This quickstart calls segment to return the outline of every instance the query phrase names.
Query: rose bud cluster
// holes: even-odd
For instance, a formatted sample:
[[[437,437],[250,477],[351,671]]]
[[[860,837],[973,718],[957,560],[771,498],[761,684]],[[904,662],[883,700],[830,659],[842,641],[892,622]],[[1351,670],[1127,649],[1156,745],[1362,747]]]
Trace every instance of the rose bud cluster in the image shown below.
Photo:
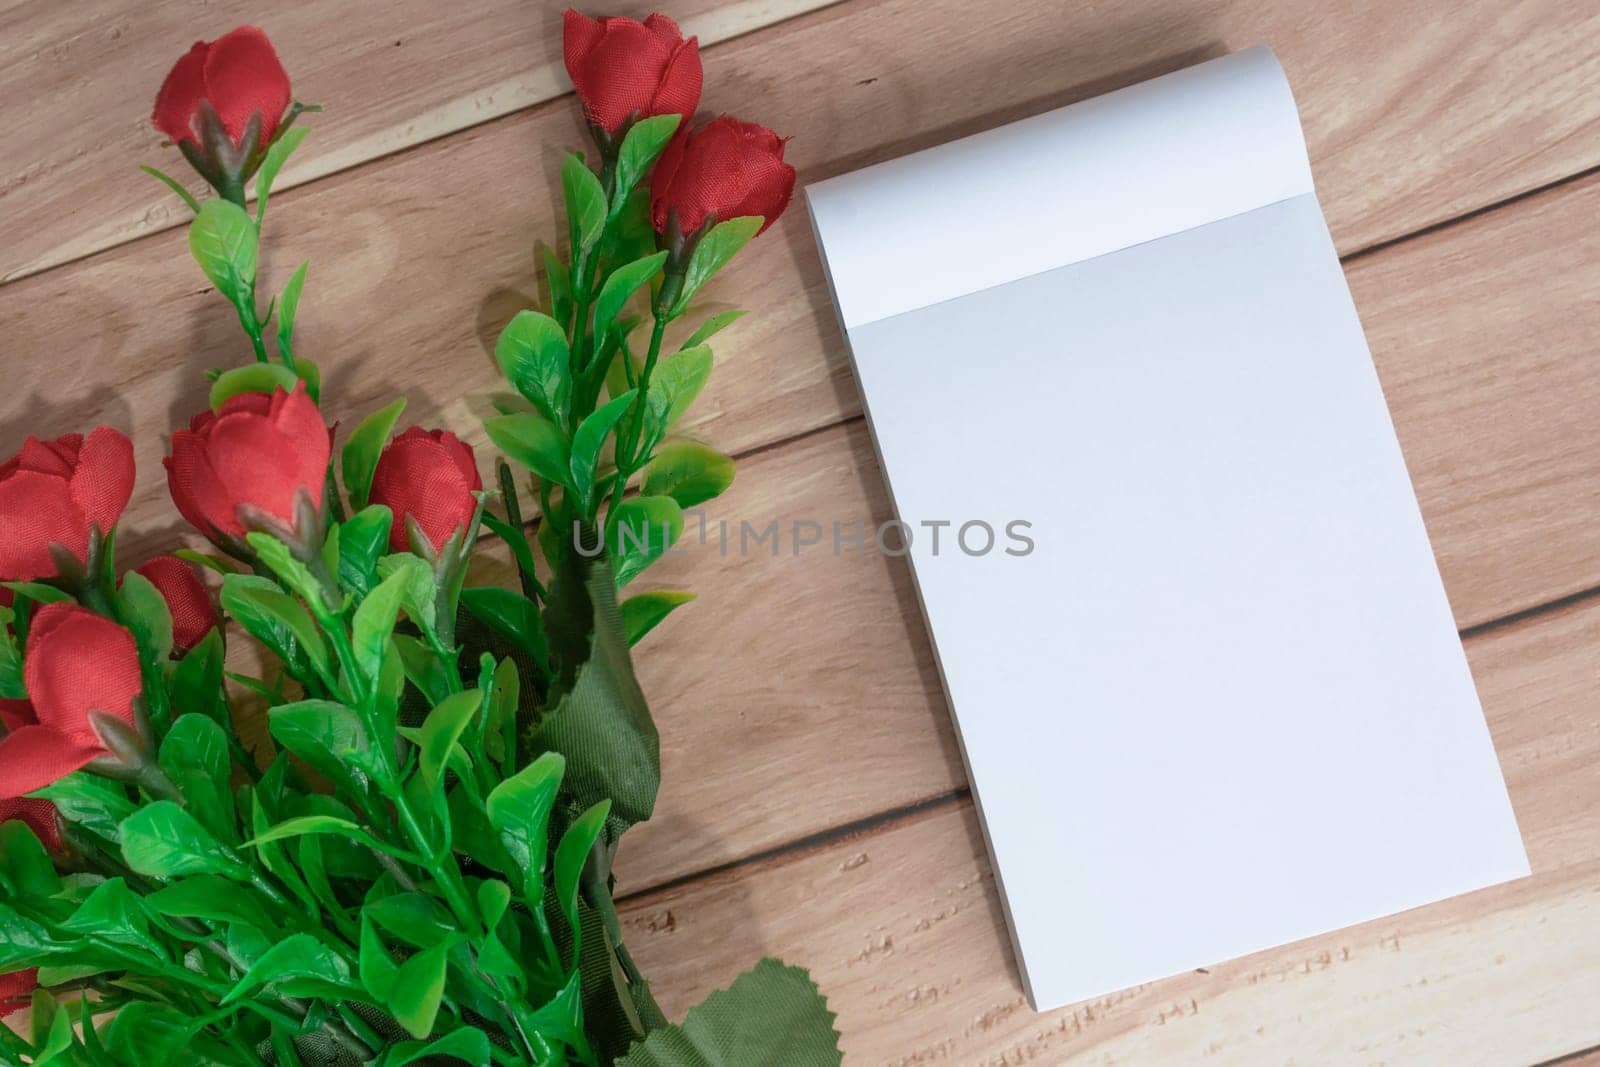
[[[785,141],[767,127],[722,116],[697,129],[683,129],[669,144],[656,164],[651,187],[651,218],[657,232],[672,240],[678,234],[692,242],[709,223],[744,216],[763,216],[762,232],[773,224],[789,204],[796,178],[795,168],[784,161]]]
[[[703,71],[696,38],[685,41],[675,21],[661,14],[652,14],[642,22],[622,17],[589,18],[569,8],[564,17],[564,61],[590,123],[606,136],[600,139],[603,148],[609,147],[628,125],[637,119],[677,113],[687,121],[697,107],[702,89]]]
[[[224,196],[243,205],[243,185],[259,166],[266,149],[283,127],[291,104],[291,83],[268,37],[257,27],[244,25],[211,42],[197,42],[171,69],[160,89],[150,120],[178,146],[197,171]]]
[[[426,431],[415,425],[394,439],[381,453],[374,471],[368,502],[387,506],[393,514],[389,546],[397,552],[409,550],[413,526],[437,557],[451,537],[470,523],[479,504],[474,494],[484,488],[472,448],[447,430]]]
[[[234,555],[249,556],[243,540],[249,530],[264,530],[282,538],[302,555],[319,549],[323,532],[323,502],[332,436],[301,381],[290,394],[279,388],[271,394],[247,393],[229,398],[218,412],[202,412],[193,418],[188,429],[173,432],[170,455],[165,459],[170,494],[181,515],[198,529]]]
[[[55,602],[42,606],[32,618],[23,669],[28,701],[8,701],[5,716],[8,733],[0,742],[0,800],[22,797],[98,760],[103,771],[128,776],[138,771],[145,745],[138,707],[142,689],[138,651],[132,634],[120,625],[72,602]]]
[[[74,433],[48,442],[29,436],[19,453],[0,465],[0,528],[6,532],[0,540],[0,581],[27,581],[58,577],[80,582],[91,565],[90,557],[118,521],[131,495],[135,473],[132,446],[127,437],[110,427],[98,427],[85,438]]]
[[[217,608],[209,591],[193,566],[176,557],[164,556],[152,559],[134,570],[149,581],[163,597],[172,618],[174,656],[189,651],[220,625]]]

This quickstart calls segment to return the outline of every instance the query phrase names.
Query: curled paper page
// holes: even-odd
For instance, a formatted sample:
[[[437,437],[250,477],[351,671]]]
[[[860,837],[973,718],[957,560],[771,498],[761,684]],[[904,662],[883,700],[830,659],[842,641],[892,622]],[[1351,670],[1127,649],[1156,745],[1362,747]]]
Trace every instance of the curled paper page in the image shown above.
[[[992,858],[1024,985],[1038,1009],[1061,1005],[1386,915],[1527,874],[1527,857],[1375,370],[1313,189],[1290,88],[1270,51],[1254,49],[1004,128],[818,184],[806,192],[900,527],[879,542],[908,552]]]

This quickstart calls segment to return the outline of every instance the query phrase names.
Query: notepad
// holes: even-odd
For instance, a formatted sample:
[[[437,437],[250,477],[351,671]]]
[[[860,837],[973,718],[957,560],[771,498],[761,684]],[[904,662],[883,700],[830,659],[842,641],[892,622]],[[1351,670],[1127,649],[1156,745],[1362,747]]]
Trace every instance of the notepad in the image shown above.
[[[808,187],[809,207],[898,522],[882,541],[896,551],[902,535],[957,728],[1024,985],[1041,1011],[1528,875],[1527,856],[1377,376],[1318,202],[1291,90],[1272,52],[1258,48]]]

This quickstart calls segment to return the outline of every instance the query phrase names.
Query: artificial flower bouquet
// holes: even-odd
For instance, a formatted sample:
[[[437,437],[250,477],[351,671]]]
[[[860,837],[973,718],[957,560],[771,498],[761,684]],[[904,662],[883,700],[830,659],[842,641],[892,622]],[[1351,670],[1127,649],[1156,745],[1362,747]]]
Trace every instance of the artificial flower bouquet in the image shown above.
[[[671,1025],[625,948],[610,888],[618,839],[652,812],[660,776],[657,733],[631,665],[630,647],[689,595],[626,590],[680,535],[684,514],[730,485],[731,459],[670,432],[712,372],[711,338],[736,312],[697,319],[690,310],[703,285],[785,208],[795,178],[772,131],[724,117],[692,128],[702,82],[697,47],[668,18],[593,20],[569,11],[564,50],[597,150],[565,157],[566,255],[545,254],[546,304],[515,315],[495,350],[510,388],[484,428],[502,453],[486,491],[472,446],[445,429],[397,428],[404,401],[368,414],[345,433],[324,418],[318,366],[295,333],[308,270],[303,263],[277,295],[259,293],[257,261],[276,176],[308,131],[271,43],[249,26],[195,47],[178,61],[158,93],[153,119],[216,194],[201,198],[154,170],[194,211],[188,246],[211,285],[235,310],[253,361],[211,373],[210,407],[172,435],[165,473],[175,507],[210,543],[124,569],[115,540],[135,478],[131,442],[109,426],[45,441],[32,436],[0,470],[0,718],[0,997],[32,1011],[0,1029],[0,1061],[9,1064],[515,1064],[738,1065],[838,1063],[833,1017],[805,972],[766,959]],[[495,540],[516,562],[515,588],[467,585],[467,564]],[[247,746],[233,716],[248,704],[264,711],[272,745]]]

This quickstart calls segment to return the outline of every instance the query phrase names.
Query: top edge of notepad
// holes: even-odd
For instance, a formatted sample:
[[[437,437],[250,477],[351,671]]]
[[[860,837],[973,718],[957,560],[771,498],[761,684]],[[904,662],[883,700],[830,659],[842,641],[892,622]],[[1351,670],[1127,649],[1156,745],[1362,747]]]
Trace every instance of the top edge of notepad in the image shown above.
[[[1270,48],[1258,46],[1054,111],[810,185],[805,190],[843,325],[847,330],[1233,216],[1314,191],[1299,118],[1286,77]]]

